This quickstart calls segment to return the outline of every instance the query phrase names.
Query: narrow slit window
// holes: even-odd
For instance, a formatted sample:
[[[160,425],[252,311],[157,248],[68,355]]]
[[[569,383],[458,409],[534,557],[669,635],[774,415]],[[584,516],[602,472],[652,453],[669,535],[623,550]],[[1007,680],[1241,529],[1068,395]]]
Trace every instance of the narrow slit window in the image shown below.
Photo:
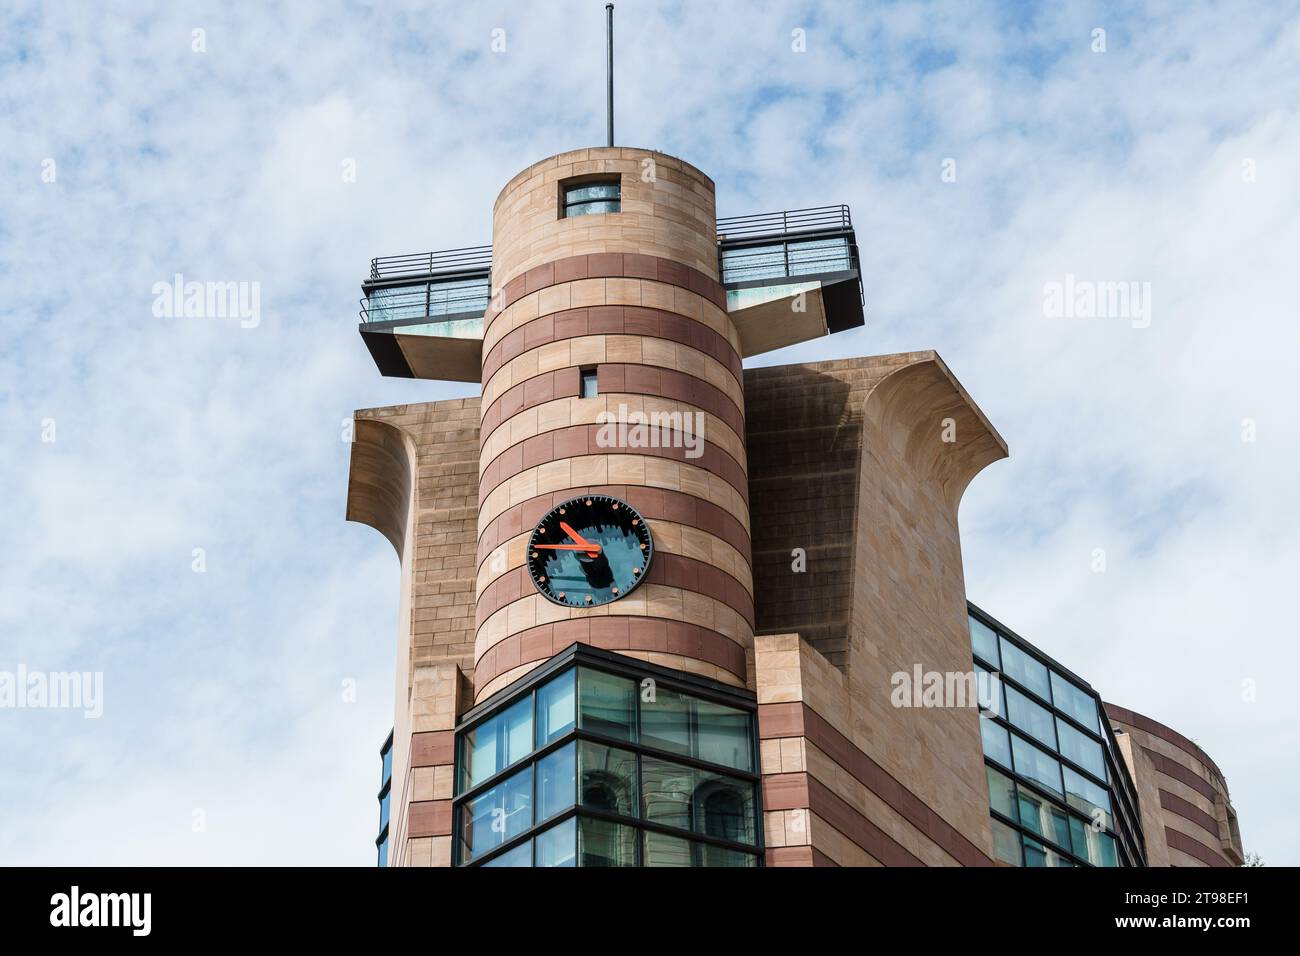
[[[620,211],[621,189],[619,180],[588,182],[563,186],[563,217],[567,218],[584,215],[604,213],[616,213]]]
[[[581,369],[580,398],[591,398],[598,396],[597,373],[596,367],[585,367]]]

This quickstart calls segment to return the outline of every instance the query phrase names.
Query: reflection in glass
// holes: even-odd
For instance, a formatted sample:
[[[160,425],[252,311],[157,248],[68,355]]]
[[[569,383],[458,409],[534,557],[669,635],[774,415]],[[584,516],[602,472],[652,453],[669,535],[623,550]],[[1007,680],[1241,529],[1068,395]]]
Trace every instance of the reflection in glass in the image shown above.
[[[541,822],[574,805],[576,786],[576,745],[571,742],[540,760],[536,763],[537,783],[537,803],[536,820]]]
[[[651,700],[642,699],[640,704],[641,730],[640,742],[647,746],[683,755],[691,755],[690,714],[690,697],[662,688],[656,688]]]
[[[758,855],[708,841],[758,846],[757,785],[733,775],[735,771],[751,773],[756,763],[753,712],[658,685],[655,694],[644,694],[640,679],[595,670],[584,662],[542,679],[457,736],[458,794],[473,786],[472,798],[458,797],[455,807],[455,852],[457,863],[503,866],[635,865],[756,866]],[[610,738],[609,743],[571,738],[575,731]],[[626,818],[628,822],[592,818],[595,812]],[[674,757],[667,760],[641,751],[642,746]],[[673,833],[642,830],[646,824],[678,831]],[[1010,745],[1003,730],[1003,748],[1010,763]]]
[[[991,719],[981,717],[980,721],[984,755],[1007,767],[1011,767],[1011,754],[1007,730]]]
[[[1084,813],[1090,819],[1100,819],[1107,828],[1113,829],[1110,796],[1106,790],[1067,767],[1063,768],[1067,805]]]
[[[580,803],[584,806],[626,816],[637,816],[636,756],[630,752],[585,741],[580,743],[579,756],[580,790]]]
[[[594,183],[567,188],[565,192],[564,217],[571,217],[596,213],[615,212],[620,211],[620,182],[606,182]]]
[[[567,216],[571,217],[599,213],[616,213],[620,211],[620,201],[589,202],[570,206],[567,211]]]
[[[1021,824],[1034,833],[1063,847],[1071,847],[1071,837],[1069,821],[1066,813],[1044,798],[1022,787],[1018,793],[1019,817]]]
[[[644,846],[643,851],[643,865],[647,867],[692,867],[692,852],[690,840],[649,831],[643,833]]]
[[[996,633],[987,626],[972,616],[968,618],[973,653],[995,669],[1000,666],[998,654],[998,642]]]
[[[1026,836],[1023,840],[1026,867],[1053,867],[1064,868],[1073,867],[1073,863],[1058,852]]]
[[[1050,711],[1036,703],[1013,688],[1007,686],[1005,690],[1008,713],[1008,718],[1013,725],[1031,735],[1050,748],[1056,749],[1056,738],[1054,730],[1055,721]]]
[[[621,186],[617,183],[597,183],[584,186],[572,187],[566,190],[566,202],[570,203],[598,199],[612,199],[619,198]]]
[[[707,771],[696,771],[696,788],[692,800],[692,814],[695,831],[734,842],[753,844],[755,840],[754,827],[754,788],[752,784]]]
[[[484,721],[463,736],[462,790],[469,789],[524,757],[532,751],[532,704],[530,698],[525,697],[504,711]]]
[[[624,867],[636,865],[637,830],[631,826],[588,818],[579,818],[578,833],[579,865],[583,867]]]
[[[509,840],[532,825],[531,807],[532,767],[527,767],[462,805],[461,813],[461,838],[463,859],[469,860]]]
[[[702,843],[695,843],[695,865],[702,867],[725,867],[729,868],[757,866],[757,857],[753,854],[729,848]]]
[[[686,830],[691,829],[691,811],[694,786],[694,773],[691,769],[647,756],[643,757],[641,766],[642,776],[641,804],[643,817],[649,821]]]
[[[1088,859],[1095,860],[1097,866],[1106,867],[1117,867],[1119,864],[1117,856],[1116,843],[1115,838],[1106,833],[1092,832],[1095,839],[1095,850],[1090,846]]]
[[[846,238],[839,237],[823,239],[791,237],[788,241],[750,245],[722,250],[722,282],[727,284],[764,279],[795,277],[848,270],[854,268],[854,257]],[[728,292],[730,303],[737,290]]]
[[[576,673],[573,668],[539,688],[537,692],[537,747],[540,748],[562,736],[574,727],[576,699]]]
[[[509,850],[483,864],[484,867],[532,867],[532,842],[526,840],[520,845]]]
[[[631,680],[584,668],[579,671],[579,728],[623,740],[635,740],[636,686]]]
[[[995,858],[1001,861],[1015,865],[1021,865],[1021,843],[1019,833],[1011,827],[994,818],[992,825]]]
[[[1090,695],[1053,670],[1051,674],[1051,684],[1053,692],[1053,702],[1057,708],[1086,727],[1101,730],[1098,718],[1098,712],[1095,699]]]
[[[975,668],[977,679],[978,706],[1000,717],[1006,715],[1005,692],[999,673],[990,671],[976,663]]]
[[[1010,778],[993,768],[986,765],[986,775],[988,784],[990,804],[991,808],[1012,819],[1016,817],[1014,784]]]
[[[1002,660],[1002,672],[1044,699],[1050,701],[1051,695],[1047,667],[1008,641],[1003,637],[1000,641]]]
[[[694,700],[694,705],[697,739],[696,755],[702,760],[744,771],[752,771],[753,763],[750,714],[746,711],[702,700]]]
[[[1107,779],[1105,762],[1102,748],[1098,742],[1062,721],[1057,721],[1060,740],[1060,750],[1061,754],[1092,773],[1100,779]]]
[[[1061,767],[1057,760],[1023,738],[1013,734],[1012,739],[1014,766],[1016,773],[1038,783],[1058,795],[1062,793],[1061,776]]]
[[[1118,867],[1116,844],[1113,836],[1075,817],[1070,817],[1070,828],[1074,853],[1096,866],[1105,867]]]
[[[575,867],[577,862],[577,825],[575,816],[546,830],[535,838],[536,850],[536,867]]]

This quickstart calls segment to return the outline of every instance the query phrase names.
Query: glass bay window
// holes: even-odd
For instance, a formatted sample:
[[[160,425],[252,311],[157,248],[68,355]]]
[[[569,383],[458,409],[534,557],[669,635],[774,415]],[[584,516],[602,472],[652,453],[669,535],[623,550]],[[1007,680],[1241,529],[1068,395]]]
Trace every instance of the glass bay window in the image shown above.
[[[758,795],[756,722],[752,695],[606,652],[576,646],[545,667],[474,710],[458,732],[455,814],[455,861],[460,865],[521,866],[756,866],[761,848],[761,819]]]

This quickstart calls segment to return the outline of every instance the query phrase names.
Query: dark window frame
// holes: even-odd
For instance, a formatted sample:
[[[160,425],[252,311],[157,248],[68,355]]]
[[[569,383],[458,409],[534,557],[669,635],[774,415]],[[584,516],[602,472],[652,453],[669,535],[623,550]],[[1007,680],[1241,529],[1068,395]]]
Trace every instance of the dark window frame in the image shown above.
[[[1021,838],[1022,862],[1023,867],[1023,839],[1027,837],[1070,859],[1075,865],[1087,868],[1102,868],[1074,852],[1072,847],[1064,847],[1053,838],[1036,833],[1023,824],[1018,817],[1020,789],[1025,789],[1036,797],[1065,813],[1068,820],[1073,819],[1091,828],[1091,821],[1072,808],[1062,805],[1059,799],[1037,786],[1032,781],[1009,772],[994,761],[985,758],[986,767],[990,767],[1005,777],[1009,778],[1013,788],[1013,805],[1017,810],[1017,817],[1011,817],[1000,811],[991,807],[990,814],[992,818],[1016,831]],[[1144,865],[1133,861],[1128,857],[1124,841],[1120,835],[1107,828],[1102,831],[1111,837],[1115,842],[1120,867],[1134,867]]]
[[[763,813],[756,695],[700,677],[632,659],[576,642],[545,664],[507,686],[466,713],[456,728],[456,764],[454,776],[458,786],[462,775],[463,735],[526,698],[533,702],[533,748],[527,756],[453,796],[453,866],[478,867],[530,841],[535,865],[537,836],[575,816],[629,826],[636,830],[635,866],[644,866],[644,832],[653,832],[701,844],[742,852],[754,858],[756,867],[764,865]],[[640,694],[636,694],[637,741],[633,741],[579,727],[581,680],[578,676],[574,726],[558,738],[537,747],[536,705],[539,688],[571,667],[594,670],[637,681],[652,678],[658,687],[748,712],[750,719],[750,772],[640,743]],[[636,758],[637,790],[634,817],[582,805],[575,781],[574,805],[531,824],[509,839],[469,860],[462,859],[461,833],[463,805],[515,774],[532,767],[530,806],[536,813],[539,761],[568,745],[579,747],[583,741],[633,753]],[[742,781],[753,789],[754,842],[749,844],[650,821],[639,815],[643,758],[665,761],[694,770],[707,771]]]
[[[972,649],[972,662],[997,673],[1001,681],[1047,709],[1059,721],[1101,745],[1105,767],[1109,780],[1100,779],[1092,772],[1061,753],[1059,747],[1050,753],[1061,764],[1108,793],[1111,801],[1112,826],[1106,829],[1116,840],[1122,866],[1145,866],[1145,840],[1141,828],[1136,789],[1127,768],[1120,757],[1112,726],[1105,713],[1104,702],[1089,683],[1029,643],[973,604],[968,601],[968,615],[994,632],[1000,641],[1004,640],[1049,669],[1048,690],[1054,696],[1051,679],[1053,671],[1093,699],[1105,733],[1080,722],[1050,700],[1001,671],[1000,660],[996,667]],[[981,719],[990,719],[1008,731],[1040,746],[1028,732],[1020,730],[1010,722],[1008,713],[993,715],[981,709]],[[1004,773],[1009,771],[1017,786],[1027,781],[1025,777],[985,756],[985,763]],[[1051,798],[1053,802],[1075,816],[1081,816],[1060,798]],[[1043,789],[1028,781],[1032,789],[1041,793]],[[1041,838],[1030,833],[1030,838],[1043,842]]]

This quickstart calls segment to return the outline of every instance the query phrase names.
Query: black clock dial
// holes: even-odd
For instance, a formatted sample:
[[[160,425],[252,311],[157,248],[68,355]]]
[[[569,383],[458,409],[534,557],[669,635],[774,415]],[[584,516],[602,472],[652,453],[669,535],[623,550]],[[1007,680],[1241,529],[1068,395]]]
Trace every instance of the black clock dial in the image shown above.
[[[603,605],[627,595],[645,578],[653,553],[653,542],[648,526],[638,513],[623,501],[603,494],[572,498],[550,511],[533,529],[527,550],[527,566],[534,584],[542,594],[555,603],[573,607],[593,607]]]

